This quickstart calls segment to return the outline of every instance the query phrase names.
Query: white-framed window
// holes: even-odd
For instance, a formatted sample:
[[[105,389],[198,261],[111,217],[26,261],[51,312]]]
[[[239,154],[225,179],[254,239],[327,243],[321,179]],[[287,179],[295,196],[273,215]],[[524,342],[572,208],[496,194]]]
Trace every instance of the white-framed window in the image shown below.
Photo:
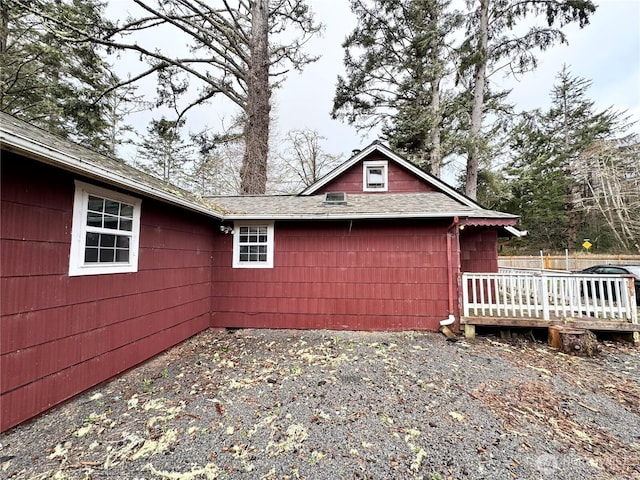
[[[273,222],[256,223],[234,222],[233,253],[233,268],[273,268],[274,236],[274,226]]]
[[[138,255],[141,205],[141,199],[136,198],[76,180],[73,213],[72,233],[69,268],[69,275],[73,276],[136,272],[138,268]]]
[[[363,191],[388,191],[388,161],[365,161],[363,164]]]

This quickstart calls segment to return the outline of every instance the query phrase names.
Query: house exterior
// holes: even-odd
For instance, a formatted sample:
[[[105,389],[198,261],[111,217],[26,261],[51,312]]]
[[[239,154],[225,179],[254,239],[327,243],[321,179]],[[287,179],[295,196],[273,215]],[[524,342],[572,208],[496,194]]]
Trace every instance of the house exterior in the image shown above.
[[[299,195],[283,196],[197,198],[119,162],[59,138],[5,114],[0,114],[1,168],[0,211],[0,431],[4,431],[97,384],[115,376],[209,327],[366,329],[370,330],[437,329],[441,319],[459,316],[459,279],[461,271],[497,271],[497,236],[513,234],[516,217],[483,208],[378,143],[370,145]]]
[[[377,330],[438,329],[442,320],[459,314],[459,276],[461,271],[497,272],[497,235],[515,224],[515,216],[485,209],[378,143],[374,143],[356,154],[341,166],[297,196],[215,197],[208,198],[218,210],[225,212],[224,222],[235,234],[221,237],[214,246],[212,323],[214,327],[366,329]],[[235,268],[233,260],[239,228],[263,228],[273,236],[263,268]]]

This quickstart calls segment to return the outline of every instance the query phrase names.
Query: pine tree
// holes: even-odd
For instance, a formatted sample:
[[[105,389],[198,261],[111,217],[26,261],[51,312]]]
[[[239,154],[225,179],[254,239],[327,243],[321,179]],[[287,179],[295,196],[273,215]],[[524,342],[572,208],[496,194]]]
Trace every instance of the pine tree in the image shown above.
[[[144,161],[142,168],[155,176],[167,182],[180,186],[186,186],[186,174],[188,163],[192,161],[193,153],[192,146],[184,141],[181,136],[180,129],[185,121],[173,121],[163,117],[158,120],[153,120],[148,127],[148,133],[143,138],[139,145],[138,154]]]
[[[216,95],[225,97],[239,108],[245,145],[241,175],[242,193],[262,194],[266,189],[271,99],[272,89],[279,85],[289,68],[300,69],[317,58],[304,53],[303,48],[306,41],[320,30],[305,0],[280,0],[274,3],[263,0],[211,2],[196,0],[136,0],[135,5],[141,9],[133,15],[102,31],[89,28],[81,28],[61,18],[49,17],[48,28],[77,45],[103,45],[119,52],[125,51],[134,52],[146,66],[119,84],[110,86],[106,91],[156,75],[165,83],[161,86],[159,100],[167,93],[180,97],[180,90],[188,88],[191,95],[183,95],[179,106],[178,120],[182,119],[192,108],[208,104]],[[145,32],[156,32],[162,35],[171,35],[189,48],[189,54],[175,55],[157,48],[155,43],[149,43]],[[37,12],[47,0],[13,0],[18,4],[32,12]],[[179,81],[180,85],[171,85],[171,81]]]
[[[568,220],[565,208],[566,177],[551,153],[552,148],[548,141],[542,112],[536,110],[524,115],[512,134],[512,142],[511,146],[514,156],[505,171],[509,179],[509,192],[499,209],[521,215],[520,226],[529,233],[523,242],[535,249],[557,250],[565,247],[566,231]]]
[[[611,138],[622,115],[609,109],[598,113],[594,112],[594,102],[586,98],[586,93],[592,82],[583,78],[572,76],[565,65],[558,76],[558,80],[552,90],[552,106],[544,118],[552,149],[550,154],[565,177],[565,209],[567,213],[567,222],[566,243],[569,248],[576,246],[581,219],[576,208],[582,186],[578,184],[578,173],[580,169],[580,158],[583,152],[590,148],[596,140]]]
[[[453,71],[450,56],[451,33],[460,25],[461,17],[456,11],[450,11],[450,0],[351,0],[351,7],[360,22],[344,43],[346,78],[339,77],[332,114],[336,118],[343,118],[363,131],[381,124],[383,135],[394,148],[435,175],[439,175],[444,159],[454,148],[449,141],[452,121],[450,107],[454,95],[445,88],[445,78]]]
[[[109,76],[107,63],[103,60],[99,48],[90,44],[79,45],[67,43],[46,28],[46,22],[51,18],[60,19],[76,27],[99,31],[104,24],[101,17],[103,5],[96,1],[72,2],[60,0],[42,1],[37,11],[27,9],[18,2],[0,2],[0,109],[57,134],[71,139],[108,154],[114,153],[108,140],[106,112],[106,100],[99,101],[99,94],[106,89]]]
[[[454,153],[466,155],[465,193],[473,199],[477,194],[478,172],[491,149],[491,133],[497,129],[496,124],[487,125],[487,117],[508,112],[509,107],[500,102],[505,96],[505,92],[495,92],[490,86],[489,77],[499,69],[508,67],[513,73],[522,73],[536,66],[535,49],[543,50],[567,39],[560,28],[574,21],[584,27],[595,7],[591,0],[467,0],[467,11],[459,12],[447,0],[351,0],[351,6],[360,23],[344,42],[346,78],[339,78],[334,101],[333,116],[345,119],[362,130],[381,125],[383,134],[393,146],[433,173],[439,174],[443,159]],[[546,26],[536,25],[537,17],[546,19]],[[459,44],[454,43],[461,35],[464,40]],[[464,21],[467,33],[460,31]],[[456,72],[455,84],[450,77]]]
[[[509,210],[522,215],[523,227],[530,232],[530,243],[539,243],[542,248],[557,250],[565,248],[576,248],[581,241],[579,233],[586,228],[583,204],[590,167],[584,155],[600,142],[612,140],[622,135],[627,126],[622,113],[609,109],[599,112],[595,112],[594,103],[585,96],[592,82],[582,78],[573,76],[565,66],[559,74],[551,93],[551,107],[545,113],[538,110],[531,112],[522,120],[514,131],[511,143],[515,156],[508,169],[511,179],[511,203],[505,206]]]
[[[460,77],[469,79],[469,89],[473,99],[470,112],[471,122],[468,134],[465,191],[466,195],[475,199],[477,194],[477,179],[480,163],[483,140],[482,127],[487,104],[488,78],[498,69],[507,67],[514,73],[522,73],[535,67],[537,63],[535,55],[536,50],[545,50],[558,43],[566,43],[566,37],[560,28],[575,21],[582,27],[588,24],[589,16],[595,11],[596,7],[591,0],[474,0],[467,3],[476,6],[468,17],[467,36],[461,47]],[[538,25],[535,20],[543,16],[546,24]],[[515,27],[529,23],[529,27],[521,30]]]

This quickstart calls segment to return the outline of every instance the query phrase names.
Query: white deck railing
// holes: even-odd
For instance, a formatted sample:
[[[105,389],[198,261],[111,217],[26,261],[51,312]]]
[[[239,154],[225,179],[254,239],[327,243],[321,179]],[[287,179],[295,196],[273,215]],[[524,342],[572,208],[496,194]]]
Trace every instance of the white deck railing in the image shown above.
[[[638,323],[638,310],[632,276],[574,274],[570,273],[539,271],[512,271],[499,273],[462,273],[463,316],[533,318],[548,320],[552,318],[583,317],[614,320]]]

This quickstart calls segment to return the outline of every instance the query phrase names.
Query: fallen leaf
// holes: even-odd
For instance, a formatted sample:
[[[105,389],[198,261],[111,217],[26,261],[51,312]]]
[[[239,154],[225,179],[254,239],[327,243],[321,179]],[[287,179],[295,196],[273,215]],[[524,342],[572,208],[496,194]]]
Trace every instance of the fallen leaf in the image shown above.
[[[581,439],[579,440],[585,441],[591,443],[591,438],[589,435],[582,431],[578,429],[573,429],[573,431],[577,438]]]
[[[60,444],[57,444],[54,449],[53,453],[47,457],[50,459],[53,459],[57,457],[61,457],[66,455],[69,451]]]
[[[82,437],[86,435],[93,427],[92,423],[87,425],[77,430],[73,433],[73,436],[78,437]]]
[[[207,480],[214,480],[218,478],[220,474],[219,468],[214,463],[210,463],[201,468],[197,467],[192,467],[191,471],[182,473],[180,472],[176,472],[160,471],[155,469],[152,464],[147,464],[143,469],[156,476],[170,480],[193,480],[204,475]]]
[[[455,419],[460,422],[464,421],[465,417],[464,415],[454,411],[450,411],[452,412],[449,412],[449,415]]]

